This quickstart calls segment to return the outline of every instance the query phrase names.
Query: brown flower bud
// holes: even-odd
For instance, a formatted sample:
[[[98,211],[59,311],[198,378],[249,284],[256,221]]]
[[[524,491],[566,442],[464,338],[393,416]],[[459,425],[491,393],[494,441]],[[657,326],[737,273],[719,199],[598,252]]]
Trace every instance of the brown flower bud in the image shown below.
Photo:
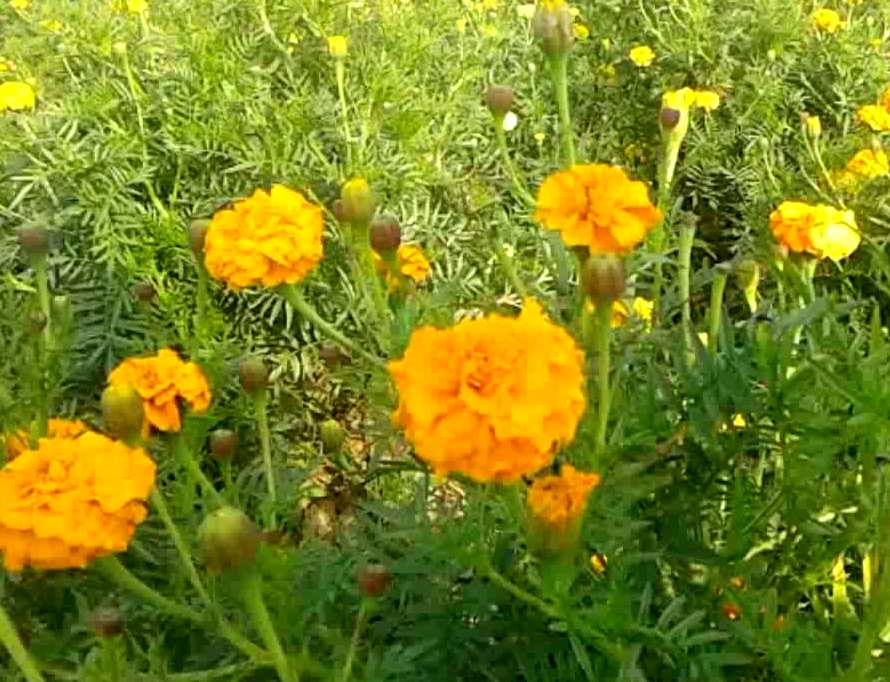
[[[237,452],[239,444],[239,437],[234,431],[227,429],[217,429],[210,434],[209,439],[209,449],[211,453],[217,460],[224,461],[231,460]]]
[[[336,199],[331,206],[331,210],[333,214],[337,221],[341,223],[348,222],[344,204],[341,199]]]
[[[666,107],[661,109],[660,114],[660,122],[663,129],[667,131],[670,131],[677,127],[680,122],[683,113],[676,109]]]
[[[401,243],[401,229],[397,220],[391,216],[381,216],[372,222],[370,228],[370,244],[372,249],[380,254],[390,253],[396,251]]]
[[[124,622],[123,617],[119,609],[112,607],[99,607],[93,611],[89,618],[89,623],[96,636],[100,638],[110,638],[122,634],[124,627]]]
[[[42,333],[48,323],[48,319],[46,314],[39,310],[33,310],[27,315],[26,328],[29,334],[36,335]]]
[[[319,348],[319,357],[325,364],[328,368],[333,368],[339,365],[349,357],[337,346],[332,344],[328,344]]]
[[[354,178],[344,184],[341,191],[342,210],[346,221],[356,224],[366,224],[370,222],[376,209],[376,202],[373,192],[365,178]]]
[[[366,597],[377,597],[383,594],[388,588],[392,580],[392,576],[384,566],[377,564],[371,564],[361,568],[358,574],[357,579],[361,594]]]
[[[194,254],[199,257],[202,255],[207,231],[211,221],[207,219],[196,219],[191,222],[189,230],[189,237],[190,247]]]
[[[594,255],[587,260],[582,272],[582,285],[586,294],[594,304],[609,303],[619,298],[625,289],[625,275],[623,258],[611,255]]]
[[[50,246],[49,232],[44,228],[40,227],[24,227],[17,230],[17,235],[20,246],[28,255],[37,257],[46,255],[48,253]]]
[[[140,302],[146,304],[150,304],[155,298],[157,293],[153,285],[147,281],[140,281],[133,286],[133,296]]]
[[[503,117],[512,109],[514,94],[512,88],[508,86],[494,85],[490,85],[487,89],[484,96],[484,102],[493,115]]]
[[[224,507],[206,516],[198,531],[198,539],[205,568],[214,573],[220,573],[239,568],[253,562],[261,538],[261,534],[255,524],[241,511],[232,507]]]
[[[342,447],[345,440],[345,431],[339,422],[333,419],[328,419],[323,422],[320,427],[320,435],[325,451],[333,453],[339,452]]]
[[[132,439],[141,433],[145,420],[143,400],[135,388],[129,384],[121,384],[107,387],[102,393],[101,404],[104,424],[107,432],[115,438],[121,440]]]
[[[240,365],[239,370],[240,379],[242,387],[247,393],[255,393],[266,389],[268,383],[269,371],[262,359],[255,357],[243,359]]]

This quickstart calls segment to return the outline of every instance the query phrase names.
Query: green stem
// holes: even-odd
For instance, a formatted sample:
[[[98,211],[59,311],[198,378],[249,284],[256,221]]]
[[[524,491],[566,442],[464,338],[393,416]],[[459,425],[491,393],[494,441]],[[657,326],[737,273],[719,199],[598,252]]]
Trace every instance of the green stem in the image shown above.
[[[363,598],[361,602],[359,611],[357,615],[355,625],[344,665],[340,677],[340,682],[347,682],[350,680],[355,657],[361,640],[362,633],[367,621],[374,603],[372,599],[367,598]]]
[[[221,494],[203,472],[194,456],[193,452],[188,446],[182,433],[173,435],[174,449],[181,464],[185,467],[190,474],[198,483],[208,497],[212,498],[217,507],[221,507],[226,506],[226,502]]]
[[[663,152],[659,164],[657,179],[658,184],[657,197],[657,206],[662,216],[660,223],[654,228],[650,241],[651,246],[656,257],[652,296],[654,305],[653,318],[658,322],[663,316],[661,305],[664,282],[663,263],[665,254],[668,249],[668,231],[670,227],[670,216],[672,188],[682,137],[678,138],[667,133],[664,138]]]
[[[42,331],[42,335],[44,342],[46,351],[50,351],[52,343],[52,322],[50,298],[48,282],[48,276],[47,259],[45,255],[35,258],[34,263],[38,303],[40,311],[45,317],[45,324]]]
[[[269,511],[267,522],[268,528],[274,528],[276,524],[277,498],[277,488],[271,452],[271,436],[268,415],[268,394],[266,390],[260,390],[253,394],[256,417],[260,440],[263,463],[269,498]]]
[[[501,266],[509,281],[517,292],[524,298],[528,297],[528,290],[516,270],[514,261],[506,251],[503,244],[497,224],[493,220],[492,228],[495,252]]]
[[[719,346],[719,341],[724,294],[728,278],[726,272],[718,268],[715,272],[712,284],[709,314],[709,329],[708,344],[709,352],[713,354],[717,353]]]
[[[680,228],[678,262],[678,274],[680,299],[682,307],[682,322],[685,354],[688,362],[692,349],[692,328],[690,291],[691,269],[691,254],[694,242],[695,228],[693,224],[685,223]]]
[[[563,53],[550,55],[548,59],[550,64],[555,97],[557,101],[560,123],[560,133],[563,150],[564,163],[570,166],[575,165],[576,157],[568,94],[568,80],[567,75],[568,53]]]
[[[384,360],[370,353],[354,343],[321,317],[311,304],[307,302],[298,288],[293,285],[286,285],[281,288],[281,293],[294,309],[318,328],[324,334],[348,350],[360,356],[375,365],[384,368],[386,364]]]
[[[534,198],[527,188],[525,184],[521,179],[510,155],[503,126],[504,116],[496,115],[493,118],[496,141],[506,169],[511,178],[514,188],[519,196],[530,206],[534,206],[536,202]]]
[[[196,346],[195,351],[202,349],[205,345],[207,339],[205,333],[207,326],[208,292],[208,274],[202,262],[197,262],[197,269],[198,273],[196,299],[196,316],[195,325],[196,331],[195,338]]]
[[[240,579],[240,586],[242,599],[253,622],[263,641],[271,652],[280,682],[298,682],[298,674],[291,670],[263,598],[262,591],[262,581],[258,572],[252,567],[247,574]]]
[[[36,664],[26,649],[4,607],[0,603],[0,641],[7,650],[13,660],[19,668],[27,682],[45,682]]]
[[[341,110],[342,123],[344,131],[346,151],[347,168],[351,168],[352,162],[352,139],[349,121],[349,114],[345,91],[345,66],[342,58],[336,58],[335,69],[339,101]]]
[[[525,602],[538,610],[546,616],[555,620],[563,620],[562,614],[553,606],[549,604],[542,599],[528,592],[503,576],[491,566],[484,566],[482,570],[482,575],[487,578],[493,583],[520,600]]]
[[[170,536],[187,576],[193,587],[204,603],[212,606],[212,602],[195,567],[192,555],[173,520],[162,494],[155,488],[151,495],[151,501]]]
[[[595,439],[595,454],[598,459],[604,454],[606,447],[606,440],[611,398],[609,377],[610,373],[610,350],[612,301],[604,301],[597,304],[596,309],[595,346],[597,362],[597,381],[598,393],[597,416]],[[596,466],[600,466],[599,461]]]

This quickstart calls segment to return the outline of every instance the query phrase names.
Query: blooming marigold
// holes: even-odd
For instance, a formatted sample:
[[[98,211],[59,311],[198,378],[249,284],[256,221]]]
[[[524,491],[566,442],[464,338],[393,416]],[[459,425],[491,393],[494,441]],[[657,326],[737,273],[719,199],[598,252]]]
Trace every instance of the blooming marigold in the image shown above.
[[[558,230],[567,246],[587,246],[592,254],[619,254],[629,251],[642,242],[646,235],[661,219],[661,213],[650,201],[647,187],[643,182],[631,180],[622,169],[604,164],[577,165],[549,176],[539,189],[535,217],[547,229]]]
[[[535,300],[527,299],[520,317],[512,318],[494,314],[481,319],[465,320],[448,329],[424,327],[413,332],[403,358],[388,365],[401,400],[393,418],[413,444],[418,456],[431,465],[437,475],[458,472],[480,482],[512,482],[551,463],[555,447],[571,440],[585,406],[582,353],[567,332],[549,320]]]
[[[89,430],[78,438],[43,438],[36,449],[26,451],[0,470],[0,550],[7,570],[19,571],[28,566],[44,569],[81,568],[98,557],[126,550],[137,525],[143,521],[147,513],[144,503],[154,485],[155,465],[142,449],[132,448]]]
[[[385,260],[376,252],[372,250],[375,266],[380,273],[385,275],[388,288],[393,291],[399,287],[399,275],[409,278],[416,283],[420,283],[428,279],[431,273],[431,265],[420,246],[406,243],[399,245],[396,254],[396,259],[398,267],[398,275],[390,272]]]
[[[650,66],[655,61],[655,53],[652,48],[646,45],[642,45],[632,48],[629,52],[629,59],[637,66],[642,68]]]
[[[348,40],[345,36],[339,35],[328,36],[327,40],[328,50],[331,56],[338,58],[346,58],[348,51]]]
[[[527,500],[532,528],[538,544],[542,544],[544,550],[565,550],[575,545],[589,495],[599,484],[601,480],[600,474],[577,471],[573,466],[567,464],[562,467],[559,475],[549,475],[536,479],[528,491]]]
[[[890,174],[890,162],[886,153],[882,150],[865,149],[858,152],[850,159],[846,165],[846,170],[856,175],[866,178],[871,179],[885,175]]]
[[[323,256],[322,238],[323,220],[321,208],[307,201],[302,194],[281,185],[273,185],[270,192],[260,189],[250,197],[236,202],[233,207],[218,211],[213,217],[207,230],[204,244],[205,264],[210,275],[225,282],[234,289],[260,284],[267,287],[275,287],[285,283],[291,284],[302,280],[314,269]]]
[[[70,439],[77,438],[88,430],[86,424],[79,420],[55,419],[49,419],[47,426],[47,438]],[[28,431],[23,429],[6,437],[5,446],[7,460],[11,460],[30,448],[30,435]]]
[[[18,81],[8,81],[0,84],[0,112],[7,110],[17,111],[21,110],[34,108],[36,104],[36,96],[34,90],[30,84]]]
[[[820,259],[828,257],[835,261],[849,256],[860,244],[860,236],[853,212],[840,210],[830,206],[822,205],[813,206],[802,202],[785,201],[770,216],[770,229],[779,243],[791,251],[811,254]]]
[[[811,16],[811,24],[815,30],[833,34],[843,27],[844,23],[840,16],[836,11],[826,8],[819,8]]]
[[[108,381],[111,386],[126,384],[133,386],[142,398],[146,420],[149,426],[165,432],[178,432],[182,426],[177,399],[182,397],[195,412],[204,412],[209,406],[211,395],[208,381],[199,366],[191,362],[185,362],[171,349],[162,349],[153,357],[126,359],[109,374]]]
[[[890,131],[890,101],[886,105],[882,104],[865,105],[859,108],[857,112],[857,118],[875,132],[879,132]]]

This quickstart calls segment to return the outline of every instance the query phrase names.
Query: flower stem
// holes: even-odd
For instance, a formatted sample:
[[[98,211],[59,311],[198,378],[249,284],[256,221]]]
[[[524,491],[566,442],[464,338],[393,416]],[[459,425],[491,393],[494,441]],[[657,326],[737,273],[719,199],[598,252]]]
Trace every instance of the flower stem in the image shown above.
[[[518,599],[525,602],[537,609],[543,614],[548,617],[557,620],[564,619],[557,609],[538,597],[521,588],[511,581],[506,578],[489,565],[483,566],[482,575],[498,586]]]
[[[262,457],[269,498],[268,503],[269,510],[267,521],[268,528],[274,528],[276,524],[277,496],[277,488],[271,452],[271,436],[268,415],[268,393],[265,389],[254,393],[253,397],[257,423],[260,440]]]
[[[306,301],[300,290],[293,285],[284,285],[281,289],[282,294],[291,306],[319,329],[324,334],[348,350],[360,356],[375,365],[381,367],[385,367],[385,361],[363,349],[346,337],[332,325],[321,317],[310,303]]]
[[[342,123],[344,132],[347,164],[347,168],[350,168],[352,164],[352,139],[349,121],[349,113],[345,91],[345,67],[343,59],[336,59],[335,70],[339,100],[341,111]]]
[[[26,649],[4,607],[0,603],[0,641],[7,650],[19,668],[27,682],[45,682],[36,664]]]
[[[200,467],[192,451],[188,446],[182,433],[173,435],[174,451],[179,461],[202,488],[207,496],[212,498],[217,507],[226,506],[226,501],[220,493],[206,476]]]
[[[374,604],[373,600],[368,598],[363,598],[356,619],[355,625],[344,665],[340,677],[340,682],[349,682],[351,675],[356,653],[361,640],[362,633],[369,617]]]
[[[212,602],[195,567],[192,555],[173,520],[163,496],[156,487],[151,494],[151,501],[170,536],[182,564],[193,587],[206,604],[212,605]]]
[[[719,341],[722,313],[723,300],[728,277],[725,271],[718,267],[715,272],[711,290],[711,297],[709,313],[709,325],[708,346],[710,354],[716,354],[719,348]]]
[[[38,304],[40,311],[45,317],[45,324],[42,331],[42,336],[45,346],[45,352],[51,351],[52,337],[52,322],[48,281],[47,257],[43,255],[34,259],[35,277],[36,283]]]
[[[680,226],[678,262],[678,275],[680,295],[682,310],[682,322],[685,356],[689,360],[692,349],[692,328],[690,290],[691,268],[691,254],[694,242],[695,228],[694,224],[687,223]]]
[[[563,52],[551,55],[548,58],[550,65],[555,97],[557,102],[560,122],[560,133],[563,150],[564,163],[569,166],[575,165],[576,157],[568,94],[568,83],[567,74],[568,54]]]
[[[517,292],[525,299],[528,295],[528,290],[518,274],[512,257],[507,253],[502,240],[500,230],[496,222],[492,220],[492,233],[495,252],[501,266],[508,280]]]
[[[255,568],[251,568],[240,580],[241,597],[256,628],[265,644],[271,652],[280,682],[298,682],[298,675],[295,670],[291,670],[263,598],[262,591],[262,580]]]
[[[520,177],[510,155],[503,126],[504,116],[495,115],[493,118],[496,141],[506,169],[511,178],[515,190],[520,197],[530,206],[535,206],[535,200]]]
[[[611,397],[609,380],[610,368],[611,306],[611,301],[599,303],[596,307],[595,347],[597,359],[597,379],[598,393],[597,418],[595,436],[595,454],[598,459],[604,454],[606,446],[607,425],[609,416]]]

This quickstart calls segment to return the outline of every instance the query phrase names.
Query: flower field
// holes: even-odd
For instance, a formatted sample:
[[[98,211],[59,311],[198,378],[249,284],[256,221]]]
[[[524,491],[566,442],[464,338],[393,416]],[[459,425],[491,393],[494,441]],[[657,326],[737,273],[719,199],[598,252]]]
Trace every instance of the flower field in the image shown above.
[[[890,160],[890,4],[883,0],[318,0],[0,0],[0,386],[0,680],[12,682],[360,682],[392,681],[863,682],[890,679]]]

